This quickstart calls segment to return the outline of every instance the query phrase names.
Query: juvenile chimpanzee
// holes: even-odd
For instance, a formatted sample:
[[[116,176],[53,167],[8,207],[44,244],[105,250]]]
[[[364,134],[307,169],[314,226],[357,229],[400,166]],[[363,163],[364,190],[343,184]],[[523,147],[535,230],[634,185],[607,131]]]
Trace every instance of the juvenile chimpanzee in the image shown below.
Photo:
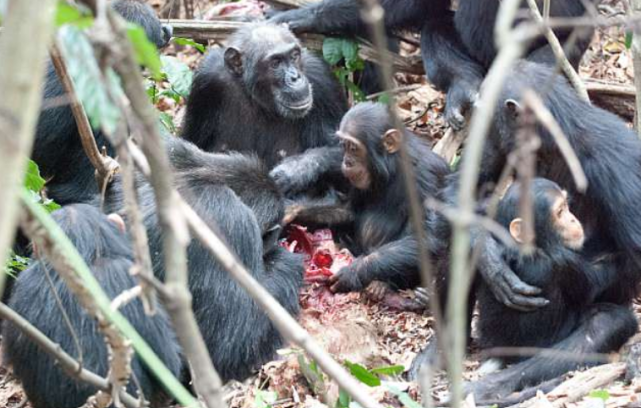
[[[629,307],[612,303],[594,303],[595,298],[601,293],[604,285],[616,271],[596,268],[579,252],[584,242],[584,232],[581,224],[569,209],[567,195],[557,184],[548,179],[533,179],[530,189],[534,212],[535,250],[531,255],[521,254],[517,248],[503,247],[503,258],[520,278],[529,284],[539,286],[550,302],[546,307],[530,313],[521,312],[505,306],[496,299],[488,287],[481,282],[478,294],[479,318],[479,344],[482,349],[505,347],[521,347],[552,348],[575,354],[571,360],[539,354],[529,358],[504,358],[505,362],[516,363],[505,370],[487,375],[479,381],[468,385],[468,391],[473,392],[478,403],[488,399],[499,400],[514,391],[534,386],[590,363],[581,360],[584,353],[609,353],[617,350],[637,331],[637,321]],[[523,186],[518,183],[512,185],[500,202],[496,220],[506,228],[517,242],[523,242],[523,222],[519,214]],[[575,339],[585,339],[581,343]]]
[[[381,0],[381,4],[385,12],[385,24],[388,29],[421,30],[421,49],[428,78],[437,87],[447,93],[445,117],[452,126],[459,128],[465,124],[465,112],[475,100],[479,87],[488,68],[496,55],[494,29],[500,2],[495,0],[458,0],[458,10],[451,12],[452,0]],[[325,0],[303,8],[287,11],[275,16],[272,20],[278,23],[287,23],[295,33],[306,32],[334,33],[365,36],[369,30],[360,17],[359,0]],[[586,12],[583,0],[550,1],[550,15],[554,17],[580,17]],[[546,41],[542,38],[532,44],[527,59],[548,64],[555,64],[555,57]],[[575,46],[568,50],[568,56],[573,65],[577,66],[590,41],[592,30],[586,29],[581,34]],[[566,29],[556,29],[555,33],[563,43],[569,38],[570,31]],[[599,0],[588,0],[587,3],[598,4]],[[536,3],[542,8],[543,0]],[[525,11],[527,7],[524,1],[522,7]]]
[[[165,142],[173,165],[177,189],[209,227],[220,233],[248,270],[291,314],[296,315],[299,309],[298,293],[303,281],[303,267],[302,258],[277,245],[278,234],[284,211],[282,197],[261,161],[254,156],[246,156],[238,153],[216,154],[203,152],[189,142],[176,138],[168,138]],[[208,250],[197,241],[192,241],[188,248],[189,288],[193,296],[192,307],[215,366],[224,381],[233,379],[242,380],[248,377],[254,370],[273,358],[275,352],[283,343],[282,338],[267,316]],[[157,219],[154,198],[150,185],[140,178],[138,192],[148,234],[155,275],[162,279],[165,274],[162,252],[163,248],[161,232]],[[116,181],[107,194],[107,208],[118,211],[123,207],[120,186]]]
[[[340,210],[317,208],[302,211],[294,221],[309,224],[349,226],[349,235],[353,242],[350,249],[357,257],[350,266],[344,268],[334,276],[332,290],[342,292],[360,290],[375,280],[391,284],[399,288],[416,287],[420,282],[417,253],[419,245],[413,233],[409,217],[409,204],[401,169],[399,148],[404,139],[416,177],[416,187],[422,204],[429,197],[436,197],[450,171],[445,161],[434,153],[426,143],[409,132],[396,130],[387,106],[382,103],[359,103],[349,110],[342,120],[337,134],[344,148],[342,171],[351,184],[348,207]]]
[[[9,306],[60,346],[67,353],[81,359],[83,367],[105,377],[109,368],[109,358],[104,338],[100,332],[97,324],[82,308],[57,272],[46,260],[35,260],[29,268],[20,273],[14,287]],[[53,213],[53,217],[75,246],[108,296],[113,298],[138,284],[129,272],[133,265],[133,254],[120,217],[113,214],[108,217],[92,206],[85,204],[78,204],[65,207]],[[13,368],[13,372],[20,381],[31,404],[36,408],[70,408],[82,406],[97,390],[93,387],[71,377],[60,368],[53,357],[43,351],[10,322],[5,322],[3,326],[3,349],[6,360]],[[145,315],[141,301],[137,299],[119,309],[122,313],[148,343],[174,375],[180,375],[182,363],[178,344],[164,309],[158,304],[158,313],[153,316]],[[160,404],[165,396],[160,385],[138,358],[134,357],[132,364],[133,374],[140,385],[145,398],[153,404]],[[137,389],[131,380],[126,390],[134,395]],[[71,327],[66,323],[65,316],[69,317]],[[76,337],[82,350],[77,350]]]
[[[47,181],[47,195],[61,205],[79,202],[89,202],[99,191],[94,175],[95,171],[82,146],[78,129],[71,108],[67,105],[45,108],[41,111],[38,121],[33,149],[32,158],[38,165],[41,173]],[[139,0],[119,0],[112,3],[111,7],[129,21],[139,24],[144,28],[149,39],[160,48],[167,44],[171,36],[171,28],[162,25],[149,5]],[[65,91],[50,61],[47,66],[46,80],[43,95],[44,101],[64,97]],[[98,147],[108,146],[110,155],[114,153],[100,129],[93,130]]]
[[[235,151],[256,153],[271,169],[286,157],[306,152],[303,167],[308,169],[308,179],[301,180],[302,186],[282,185],[284,191],[302,189],[317,181],[317,174],[326,174],[329,167],[339,174],[340,162],[325,159],[325,151],[336,144],[332,135],[347,107],[342,91],[326,65],[321,59],[308,52],[285,26],[257,22],[242,28],[230,37],[226,48],[212,50],[201,64],[195,76],[187,104],[182,136],[206,151]],[[289,175],[288,170],[296,171],[290,167],[275,171],[274,175],[277,181]]]
[[[588,189],[584,194],[577,191],[570,171],[553,138],[543,126],[536,126],[542,143],[537,153],[537,176],[547,178],[557,183],[573,197],[574,212],[586,231],[586,242],[581,252],[585,258],[591,260],[593,267],[601,269],[603,276],[595,302],[628,306],[637,294],[640,280],[639,255],[641,251],[641,210],[637,204],[641,198],[641,140],[615,115],[593,106],[578,97],[565,78],[544,65],[521,60],[509,74],[498,102],[489,138],[484,147],[479,184],[496,183],[509,155],[516,147],[516,134],[519,128],[520,101],[526,89],[537,92],[561,128],[576,153],[588,180]],[[477,243],[481,246],[478,269],[484,281],[501,303],[521,311],[530,311],[546,306],[550,301],[540,296],[541,289],[522,281],[501,256],[502,250],[495,238],[490,236]],[[568,348],[591,350],[590,338],[571,336],[564,340]],[[414,361],[411,372],[415,375],[421,363],[430,359],[437,348],[433,342]],[[447,284],[441,288],[440,299],[446,298]],[[545,371],[546,362],[536,368]],[[529,364],[537,364],[537,359]]]

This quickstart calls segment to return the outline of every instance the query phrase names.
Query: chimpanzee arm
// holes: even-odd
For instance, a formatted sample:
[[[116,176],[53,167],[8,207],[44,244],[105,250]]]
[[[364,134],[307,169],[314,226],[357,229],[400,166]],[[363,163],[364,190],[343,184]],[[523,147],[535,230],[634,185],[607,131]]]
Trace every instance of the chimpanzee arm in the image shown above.
[[[326,34],[339,34],[355,36],[365,36],[368,31],[360,16],[360,8],[358,0],[326,0],[303,8],[286,11],[278,14],[270,20],[277,23],[288,23],[291,29],[296,33],[311,32]],[[390,29],[419,29],[431,7],[430,1],[420,0],[381,0],[381,4],[385,11],[385,26]]]
[[[285,197],[302,192],[306,190],[325,176],[330,177],[333,179],[340,177],[341,172],[342,150],[339,146],[326,146],[307,150],[299,155],[291,156],[285,159],[269,173],[274,180]]]
[[[485,74],[485,70],[481,64],[472,58],[466,50],[454,25],[454,12],[448,11],[449,1],[445,0],[433,0],[429,19],[425,23],[421,35],[421,49],[427,77],[435,86],[447,93],[445,117],[449,124],[456,129],[462,128],[465,124],[465,113],[476,100],[479,88]]]
[[[287,208],[285,218],[285,223],[288,224],[292,223],[301,224],[313,229],[333,227],[343,227],[350,226],[354,220],[354,215],[352,211],[348,206],[339,204],[335,205],[315,205],[294,205]]]
[[[494,237],[488,236],[479,243],[482,247],[479,258],[478,265],[479,271],[485,282],[490,288],[497,300],[509,307],[521,311],[532,311],[547,305],[550,302],[544,298],[535,296],[541,293],[540,289],[529,285],[522,281],[507,264],[502,256],[502,248]],[[475,246],[481,232],[473,232],[472,242]]]
[[[420,276],[418,272],[418,251],[417,242],[413,235],[409,233],[402,238],[384,245],[367,255],[356,258],[351,265],[342,269],[332,277],[333,284],[331,289],[336,292],[345,292],[362,290],[373,281],[380,281],[391,284],[398,288],[411,288],[420,285]]]

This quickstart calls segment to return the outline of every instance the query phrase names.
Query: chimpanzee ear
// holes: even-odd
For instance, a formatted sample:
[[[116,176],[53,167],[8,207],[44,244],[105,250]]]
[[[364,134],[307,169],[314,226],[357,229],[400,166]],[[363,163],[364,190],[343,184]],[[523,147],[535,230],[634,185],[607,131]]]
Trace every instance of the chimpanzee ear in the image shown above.
[[[517,243],[522,244],[523,242],[523,238],[522,236],[523,232],[522,223],[522,219],[520,218],[514,218],[516,219],[512,220],[509,226],[509,230],[510,234]]]
[[[505,106],[506,110],[511,116],[515,118],[518,117],[521,110],[521,106],[519,102],[513,99],[507,99],[505,102]]]
[[[237,75],[242,75],[243,70],[242,55],[241,51],[236,48],[232,47],[227,47],[224,53],[224,59],[226,67],[230,70]]]
[[[395,129],[389,129],[383,136],[382,141],[385,148],[388,154],[394,154],[400,149],[402,141],[402,134],[399,130]]]
[[[126,227],[125,223],[123,219],[119,214],[116,213],[112,213],[107,216],[108,220],[116,226],[122,233],[126,233]]]

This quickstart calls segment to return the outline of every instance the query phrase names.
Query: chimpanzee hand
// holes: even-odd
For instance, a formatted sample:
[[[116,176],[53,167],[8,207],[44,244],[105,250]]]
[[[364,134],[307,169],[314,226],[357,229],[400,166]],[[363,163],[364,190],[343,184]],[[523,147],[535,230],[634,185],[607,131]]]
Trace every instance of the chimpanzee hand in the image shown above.
[[[314,11],[303,8],[302,9],[294,9],[281,12],[276,14],[269,19],[269,22],[277,24],[281,24],[285,23],[289,26],[290,30],[297,34],[311,32],[314,25]]]
[[[299,193],[307,189],[316,179],[318,173],[319,163],[312,155],[296,155],[285,158],[278,166],[271,170],[270,175],[277,185],[280,191],[286,196],[293,194]]]
[[[426,308],[430,308],[430,297],[427,288],[419,287],[414,290],[415,298],[415,300]]]
[[[484,241],[483,253],[479,263],[479,270],[485,282],[490,288],[497,300],[509,307],[524,312],[533,311],[548,304],[548,300],[542,297],[534,297],[541,293],[541,289],[524,283],[511,269],[502,258],[500,254],[500,249],[497,242],[492,237],[488,237]]]
[[[467,120],[466,116],[478,98],[478,95],[480,83],[473,83],[464,80],[455,82],[452,84],[447,93],[445,111],[445,119],[450,126],[456,131],[463,129],[466,124]]]
[[[360,262],[356,259],[351,265],[343,268],[337,273],[330,278],[330,290],[335,293],[343,293],[362,290],[364,286],[359,277],[359,268]]]

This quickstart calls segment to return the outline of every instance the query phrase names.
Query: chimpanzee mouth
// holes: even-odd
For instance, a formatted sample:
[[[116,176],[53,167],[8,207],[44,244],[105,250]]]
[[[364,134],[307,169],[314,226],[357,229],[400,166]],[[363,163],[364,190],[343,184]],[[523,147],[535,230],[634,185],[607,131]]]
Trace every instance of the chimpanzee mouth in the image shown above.
[[[304,118],[311,109],[313,105],[313,93],[311,87],[309,87],[303,92],[297,92],[293,95],[289,95],[282,93],[276,97],[278,111],[281,116],[295,119]]]
[[[309,93],[308,97],[301,101],[289,102],[281,102],[281,105],[285,108],[291,111],[298,112],[302,111],[306,111],[310,109],[313,103],[313,98],[311,93]]]

